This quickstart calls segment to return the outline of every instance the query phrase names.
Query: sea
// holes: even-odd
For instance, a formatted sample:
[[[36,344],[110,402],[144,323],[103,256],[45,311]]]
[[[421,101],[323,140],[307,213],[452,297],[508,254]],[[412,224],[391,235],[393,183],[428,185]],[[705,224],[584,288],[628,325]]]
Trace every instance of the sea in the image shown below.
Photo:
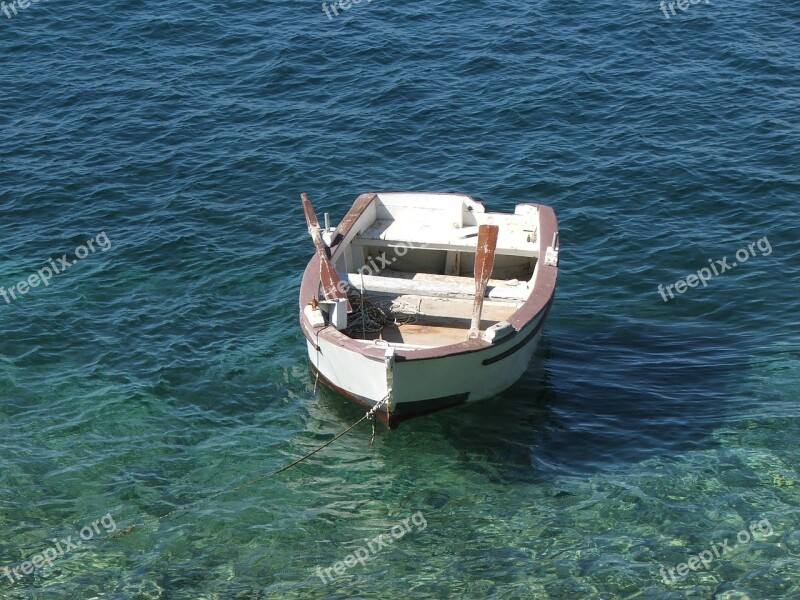
[[[800,592],[800,7],[796,0],[728,1],[385,0],[189,2],[6,0],[0,4],[0,599],[254,600],[279,598],[484,599],[799,599]],[[559,220],[560,260],[556,297],[533,362],[519,382],[496,398],[403,423],[396,431],[364,423],[285,472],[272,473],[329,442],[361,418],[365,411],[314,382],[297,320],[300,277],[313,252],[299,197],[304,191],[337,224],[359,194],[384,190],[466,193],[496,211],[510,211],[520,202],[552,205]]]

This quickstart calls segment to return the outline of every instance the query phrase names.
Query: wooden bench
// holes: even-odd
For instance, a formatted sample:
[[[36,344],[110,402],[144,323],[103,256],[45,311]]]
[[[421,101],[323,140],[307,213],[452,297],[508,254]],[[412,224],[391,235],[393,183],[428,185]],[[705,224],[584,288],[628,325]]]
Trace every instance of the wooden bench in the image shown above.
[[[476,252],[478,226],[456,227],[452,226],[448,228],[441,225],[412,224],[388,220],[377,220],[353,239],[353,244],[362,246],[438,250],[453,252]],[[535,240],[535,233],[525,221],[514,215],[502,215],[490,214],[492,221],[501,220],[496,254],[500,255],[534,257],[538,258],[538,244]]]
[[[405,273],[387,270],[381,275],[362,275],[358,273],[340,274],[341,278],[356,290],[361,290],[363,284],[364,292],[398,295],[409,295],[467,299],[475,298],[475,283],[473,278],[456,276],[421,273]],[[524,301],[529,295],[531,290],[527,287],[527,282],[519,281],[515,286],[513,281],[497,280],[490,280],[484,297],[494,300],[517,302]]]

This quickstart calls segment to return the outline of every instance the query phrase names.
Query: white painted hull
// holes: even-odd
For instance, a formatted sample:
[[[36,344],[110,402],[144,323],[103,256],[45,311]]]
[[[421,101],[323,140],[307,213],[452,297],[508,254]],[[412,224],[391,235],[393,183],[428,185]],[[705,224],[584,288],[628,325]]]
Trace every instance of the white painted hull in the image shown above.
[[[390,426],[411,417],[429,413],[452,405],[483,400],[496,396],[512,386],[527,370],[540,340],[543,320],[547,315],[543,315],[518,334],[521,339],[531,336],[523,345],[514,342],[453,356],[396,362],[393,367],[391,397],[386,412]],[[311,342],[307,342],[309,360],[324,382],[333,389],[366,406],[373,406],[388,395],[387,368],[383,361],[370,358],[324,339],[319,338],[319,353]],[[514,348],[514,352],[490,364],[483,363]]]

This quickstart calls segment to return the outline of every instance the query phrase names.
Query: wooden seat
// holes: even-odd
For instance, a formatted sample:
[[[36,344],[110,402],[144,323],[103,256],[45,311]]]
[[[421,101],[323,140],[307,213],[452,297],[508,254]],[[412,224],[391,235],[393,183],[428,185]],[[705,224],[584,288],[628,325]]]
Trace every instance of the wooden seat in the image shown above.
[[[407,294],[445,298],[473,299],[475,294],[474,278],[424,273],[407,273],[386,270],[380,275],[362,275],[358,273],[341,274],[341,278],[356,290],[363,288],[365,292],[398,295]],[[491,299],[518,302],[524,301],[531,294],[526,282],[520,281],[514,286],[512,281],[490,280],[484,297]]]
[[[453,226],[447,229],[438,224],[430,225],[388,220],[377,220],[353,239],[352,244],[362,246],[421,249],[452,251],[476,252],[478,226],[457,227]],[[533,231],[526,222],[515,215],[501,215],[505,221],[501,224],[496,253],[500,255],[532,257],[538,257],[538,245]],[[497,220],[501,217],[491,214],[491,221]]]

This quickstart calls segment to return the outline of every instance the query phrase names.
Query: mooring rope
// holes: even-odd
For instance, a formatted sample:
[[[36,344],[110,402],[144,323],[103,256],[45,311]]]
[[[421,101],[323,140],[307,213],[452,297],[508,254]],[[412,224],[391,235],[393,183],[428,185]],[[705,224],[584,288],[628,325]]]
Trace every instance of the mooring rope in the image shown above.
[[[366,338],[366,333],[378,333],[385,327],[398,327],[416,322],[416,314],[406,314],[403,309],[407,310],[409,306],[396,300],[375,300],[365,295],[353,294],[348,297],[354,311],[348,317],[348,326],[343,332],[351,337],[360,333],[362,338]]]
[[[192,509],[201,504],[218,498],[226,494],[238,491],[246,487],[253,485],[285,471],[308,459],[312,456],[334,443],[366,420],[373,420],[373,431],[370,445],[374,439],[374,421],[377,411],[391,398],[389,393],[377,403],[357,421],[328,441],[305,455],[276,470],[251,479],[233,487],[199,499],[185,505],[178,507],[159,517],[154,518],[155,522],[159,522],[177,513]],[[150,522],[141,521],[111,534],[107,538],[121,537],[128,534],[137,528],[155,524]]]

